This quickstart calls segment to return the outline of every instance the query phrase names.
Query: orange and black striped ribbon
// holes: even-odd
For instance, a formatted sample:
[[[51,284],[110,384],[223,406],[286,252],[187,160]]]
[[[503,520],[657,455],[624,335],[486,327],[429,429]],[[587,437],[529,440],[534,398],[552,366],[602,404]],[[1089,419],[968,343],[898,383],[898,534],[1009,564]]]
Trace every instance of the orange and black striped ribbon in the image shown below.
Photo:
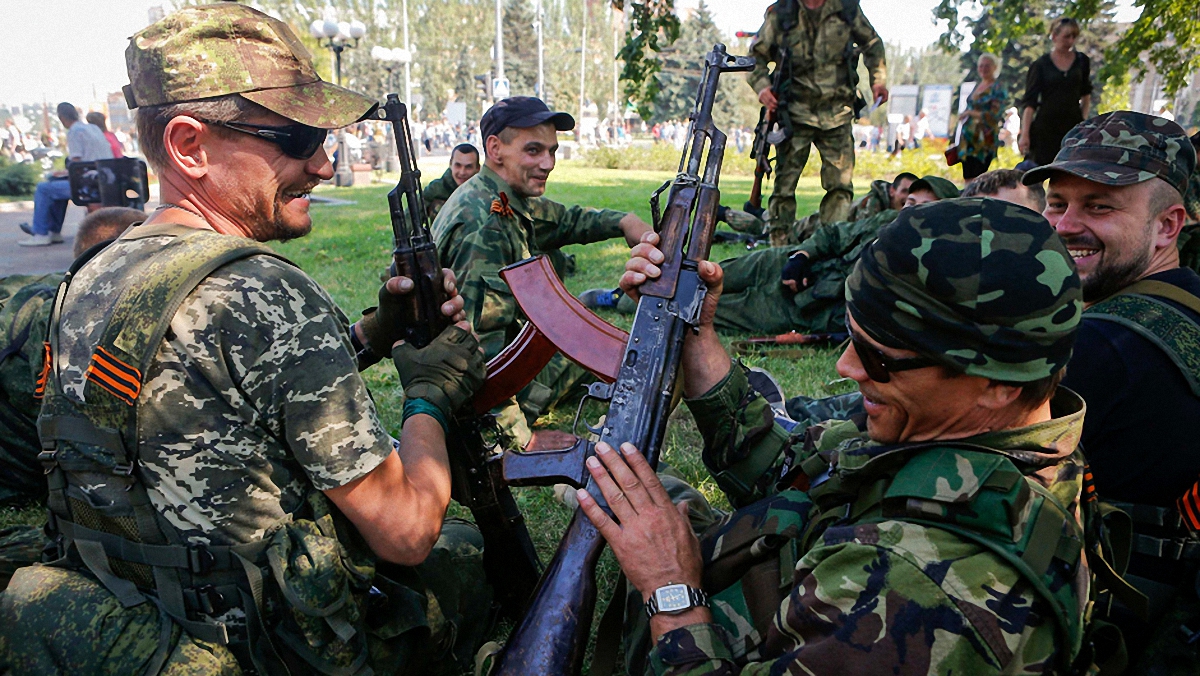
[[[503,217],[512,217],[514,212],[509,203],[509,200],[506,193],[501,192],[498,198],[494,199],[490,209],[490,213],[496,213]]]
[[[44,342],[43,359],[43,364],[37,380],[34,395],[35,399],[43,399],[45,392],[45,388],[50,370],[51,366],[51,346],[49,342]]]
[[[117,358],[102,347],[98,346],[86,373],[86,378],[107,391],[128,405],[133,405],[140,393],[142,377],[140,371]]]
[[[1097,500],[1097,496],[1092,472],[1089,465],[1085,465],[1083,479],[1083,497],[1086,502],[1092,502]]]
[[[1177,507],[1179,512],[1188,528],[1194,532],[1200,532],[1200,482],[1196,482],[1181,498],[1177,499]]]

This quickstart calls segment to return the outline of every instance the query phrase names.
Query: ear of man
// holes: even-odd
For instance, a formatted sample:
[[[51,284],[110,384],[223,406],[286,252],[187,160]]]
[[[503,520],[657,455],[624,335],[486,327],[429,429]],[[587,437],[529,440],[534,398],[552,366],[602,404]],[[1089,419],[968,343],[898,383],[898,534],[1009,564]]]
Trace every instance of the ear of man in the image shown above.
[[[1176,189],[1161,179],[1155,178],[1151,180],[1150,192],[1147,202],[1147,210],[1150,219],[1155,222],[1157,240],[1156,245],[1160,247],[1174,247],[1177,239],[1187,221],[1187,214],[1182,197]]]
[[[213,131],[201,122],[186,116],[174,117],[168,122],[164,131],[164,147],[169,165],[192,180],[196,180],[206,175],[209,168],[208,153],[203,144],[213,137]]]

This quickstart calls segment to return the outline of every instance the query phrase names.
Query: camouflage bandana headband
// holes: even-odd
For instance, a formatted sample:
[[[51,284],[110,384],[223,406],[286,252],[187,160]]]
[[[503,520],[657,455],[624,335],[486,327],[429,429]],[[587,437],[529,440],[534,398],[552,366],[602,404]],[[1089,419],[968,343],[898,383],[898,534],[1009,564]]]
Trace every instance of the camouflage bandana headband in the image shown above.
[[[848,309],[864,332],[884,345],[913,350],[932,357],[956,371],[997,380],[1028,383],[1054,374],[1069,361],[1082,308],[1080,281],[1067,250],[1050,225],[1037,212],[1006,202],[983,197],[942,201],[907,209],[865,250],[846,284]]]

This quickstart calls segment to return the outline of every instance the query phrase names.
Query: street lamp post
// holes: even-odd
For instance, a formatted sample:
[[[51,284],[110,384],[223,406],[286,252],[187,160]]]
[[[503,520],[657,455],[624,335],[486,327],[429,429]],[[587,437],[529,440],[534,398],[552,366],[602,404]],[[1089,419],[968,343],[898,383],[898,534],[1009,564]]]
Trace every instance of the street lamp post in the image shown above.
[[[367,30],[361,21],[335,22],[328,20],[316,20],[310,26],[310,34],[317,39],[319,45],[330,49],[334,56],[334,74],[335,84],[342,86],[341,67],[342,52],[356,46]],[[335,185],[342,187],[353,185],[353,174],[346,151],[344,128],[338,130],[338,166],[334,177]]]

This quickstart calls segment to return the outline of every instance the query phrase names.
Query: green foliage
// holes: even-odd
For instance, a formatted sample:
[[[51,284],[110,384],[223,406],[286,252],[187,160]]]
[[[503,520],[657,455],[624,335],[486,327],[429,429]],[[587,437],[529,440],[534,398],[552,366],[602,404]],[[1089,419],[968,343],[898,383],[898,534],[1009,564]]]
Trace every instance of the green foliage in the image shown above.
[[[662,86],[657,75],[663,67],[657,55],[678,38],[681,30],[680,23],[674,12],[674,0],[646,0],[642,2],[628,2],[631,18],[625,44],[619,53],[619,58],[625,63],[621,76],[625,83],[625,94],[636,106],[642,118],[648,120],[652,118],[651,106],[656,99]],[[622,6],[621,0],[613,0],[613,7]]]
[[[12,163],[0,157],[0,195],[7,196],[28,196],[32,194],[39,180],[40,171],[33,164],[25,163]]]
[[[1049,21],[1058,16],[1075,17],[1084,29],[1077,47],[1093,57],[1097,79],[1104,83],[1121,84],[1132,74],[1145,75],[1151,65],[1164,79],[1164,88],[1169,97],[1185,87],[1189,78],[1200,66],[1200,13],[1194,0],[1135,0],[1134,4],[1142,9],[1141,15],[1127,30],[1117,31],[1112,19],[1115,4],[1109,0],[942,0],[934,11],[934,17],[949,23],[938,43],[949,49],[962,47],[969,33],[958,30],[959,19],[966,19],[974,39],[971,49],[1002,54],[1025,54],[1049,33]],[[1091,27],[1098,40],[1089,41],[1086,35]],[[1032,55],[1035,59],[1040,53],[1035,49]]]
[[[652,123],[674,119],[686,121],[695,103],[703,71],[700,66],[715,44],[725,42],[725,38],[714,22],[711,13],[702,0],[697,10],[682,24],[680,36],[671,47],[663,51],[661,88],[654,100],[653,115],[646,120]],[[712,116],[718,125],[727,129],[737,126],[752,126],[756,124],[760,106],[753,92],[740,74],[729,74],[720,79]]]

